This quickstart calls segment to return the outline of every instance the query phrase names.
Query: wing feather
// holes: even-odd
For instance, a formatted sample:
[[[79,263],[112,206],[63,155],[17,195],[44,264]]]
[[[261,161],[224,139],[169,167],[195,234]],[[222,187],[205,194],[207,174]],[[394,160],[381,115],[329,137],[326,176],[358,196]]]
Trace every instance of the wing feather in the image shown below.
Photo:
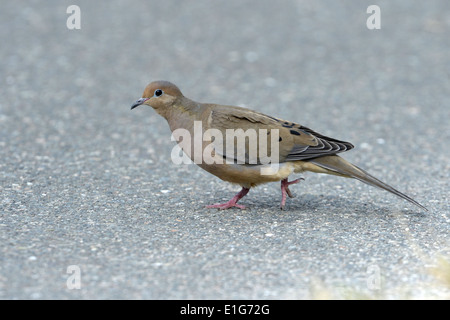
[[[225,139],[226,129],[241,129],[245,131],[249,129],[267,129],[269,133],[273,129],[279,129],[279,162],[314,159],[323,156],[332,155],[352,149],[354,146],[350,143],[325,136],[299,124],[269,116],[255,111],[239,107],[227,106],[216,106],[211,111],[211,122],[208,127],[218,129],[223,133],[224,139],[222,146],[225,146]],[[237,151],[235,145],[234,154],[227,154],[225,150],[217,150],[217,152],[228,159],[232,158],[236,159],[235,155]],[[246,140],[245,149],[245,163],[250,163],[249,152],[249,144]],[[267,136],[268,149],[270,154],[270,133]],[[256,162],[259,163],[259,154]],[[254,158],[252,163],[255,164]]]

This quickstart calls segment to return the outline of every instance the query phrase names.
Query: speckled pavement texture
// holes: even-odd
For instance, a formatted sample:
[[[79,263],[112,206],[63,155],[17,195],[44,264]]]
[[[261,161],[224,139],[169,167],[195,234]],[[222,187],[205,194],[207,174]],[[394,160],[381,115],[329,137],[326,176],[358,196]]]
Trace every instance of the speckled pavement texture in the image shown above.
[[[450,272],[449,261],[450,109],[450,3],[446,1],[285,1],[281,3],[270,1],[13,1],[0,4],[0,98],[0,299],[211,299],[428,298],[449,299],[449,283],[442,279]],[[140,97],[146,84],[159,78],[177,83],[185,95],[197,101],[239,105],[303,124],[323,134],[354,143],[356,148],[342,156],[429,207],[426,213],[395,196],[353,180],[307,173],[303,182],[290,188],[297,198],[288,199],[285,211],[278,210],[281,196],[278,182],[253,189],[241,202],[249,209],[220,211],[204,208],[208,204],[230,199],[239,189],[191,165],[173,165],[170,156],[173,146],[167,124],[149,107],[130,111],[130,104]],[[381,30],[368,30],[366,8],[373,3],[381,8]],[[81,30],[67,29],[67,6],[74,4],[81,8]]]

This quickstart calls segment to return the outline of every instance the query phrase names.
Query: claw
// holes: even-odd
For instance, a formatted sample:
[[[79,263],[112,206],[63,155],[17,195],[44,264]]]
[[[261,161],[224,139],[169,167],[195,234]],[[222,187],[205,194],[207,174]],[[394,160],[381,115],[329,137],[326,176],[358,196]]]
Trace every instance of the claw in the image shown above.
[[[240,205],[236,203],[232,203],[231,200],[230,201],[226,203],[220,204],[207,205],[206,208],[216,208],[222,210],[227,209],[232,207],[236,207],[241,209],[245,209],[246,208],[244,205]]]
[[[302,180],[304,180],[304,178],[299,178],[295,180],[289,182],[287,178],[286,178],[281,181],[281,183],[282,199],[280,207],[281,210],[283,210],[285,206],[286,198],[287,194],[290,198],[293,198],[294,196],[291,192],[289,188],[289,185],[298,183]]]
[[[242,209],[243,209],[247,208],[243,205],[240,205],[236,203],[249,192],[249,188],[247,188],[243,187],[239,193],[235,195],[232,199],[225,203],[221,204],[218,203],[216,204],[205,206],[208,208],[217,208],[221,210],[227,209],[232,207],[236,207]]]

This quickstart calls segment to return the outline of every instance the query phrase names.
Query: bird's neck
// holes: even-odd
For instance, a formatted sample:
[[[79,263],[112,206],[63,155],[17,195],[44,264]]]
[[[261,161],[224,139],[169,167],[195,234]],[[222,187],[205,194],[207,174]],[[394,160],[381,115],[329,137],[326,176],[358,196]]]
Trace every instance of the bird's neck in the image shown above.
[[[179,128],[190,130],[195,120],[200,120],[204,110],[204,106],[201,104],[184,97],[175,102],[169,110],[170,114],[166,118],[172,131]]]

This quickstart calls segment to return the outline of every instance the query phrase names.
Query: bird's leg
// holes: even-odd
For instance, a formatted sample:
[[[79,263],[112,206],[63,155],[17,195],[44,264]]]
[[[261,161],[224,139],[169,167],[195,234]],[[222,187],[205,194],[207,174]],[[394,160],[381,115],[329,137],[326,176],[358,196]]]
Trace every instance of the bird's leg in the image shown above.
[[[288,182],[288,181],[287,177],[281,181],[281,183],[282,199],[280,208],[283,209],[284,209],[285,204],[286,200],[286,195],[287,195],[291,198],[293,198],[294,197],[289,188],[289,185],[298,183],[299,182],[305,179],[301,178]]]
[[[241,209],[245,209],[245,206],[237,204],[238,201],[242,198],[248,193],[250,189],[248,188],[243,187],[240,192],[235,195],[232,199],[225,203],[221,204],[208,205],[207,208],[211,208],[226,209],[233,207],[237,207]]]

